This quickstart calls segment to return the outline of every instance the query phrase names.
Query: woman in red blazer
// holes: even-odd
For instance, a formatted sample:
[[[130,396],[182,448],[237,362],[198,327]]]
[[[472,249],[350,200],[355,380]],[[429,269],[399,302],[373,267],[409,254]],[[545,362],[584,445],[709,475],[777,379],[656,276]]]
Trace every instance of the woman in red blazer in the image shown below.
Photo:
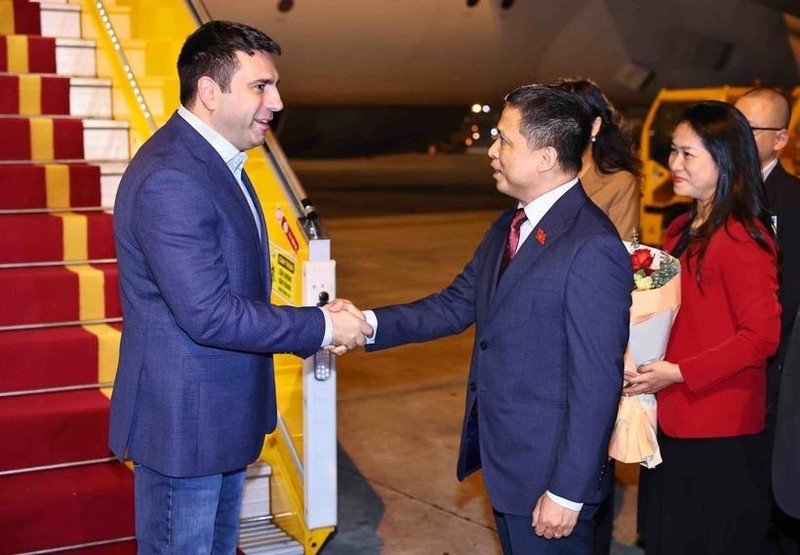
[[[658,402],[659,442],[664,462],[655,469],[641,472],[641,528],[647,555],[758,555],[766,540],[769,511],[764,437],[765,409],[765,364],[779,344],[780,312],[777,296],[777,247],[764,200],[762,179],[753,136],[745,118],[729,104],[709,100],[688,107],[675,128],[669,161],[675,193],[695,199],[689,212],[668,228],[663,247],[680,257],[682,304],[671,333],[665,360],[641,367],[625,394],[656,393]]]

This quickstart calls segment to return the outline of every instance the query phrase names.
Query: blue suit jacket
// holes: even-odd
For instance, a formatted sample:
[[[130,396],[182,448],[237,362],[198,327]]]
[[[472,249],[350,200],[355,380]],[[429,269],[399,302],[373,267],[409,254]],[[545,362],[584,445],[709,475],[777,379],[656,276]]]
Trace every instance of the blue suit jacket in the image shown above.
[[[622,385],[623,356],[628,336],[632,278],[630,259],[610,221],[588,198],[579,183],[558,200],[532,232],[498,283],[498,271],[513,209],[502,214],[489,229],[471,261],[444,291],[412,303],[376,309],[378,328],[374,350],[458,333],[476,323],[457,473],[459,480],[481,467],[492,505],[501,512],[529,517],[538,498],[546,490],[575,502],[598,503],[608,490],[607,450]]]
[[[116,199],[114,225],[124,323],[119,364],[111,402],[110,447],[119,458],[126,456],[163,474],[182,477],[206,475],[242,468],[257,458],[265,434],[275,429],[276,415],[272,353],[290,352],[309,357],[322,344],[325,319],[318,308],[276,307],[270,303],[270,275],[266,233],[259,237],[252,213],[233,175],[217,152],[177,113],[138,151],[122,178]],[[263,215],[249,180],[245,179],[263,222]]]

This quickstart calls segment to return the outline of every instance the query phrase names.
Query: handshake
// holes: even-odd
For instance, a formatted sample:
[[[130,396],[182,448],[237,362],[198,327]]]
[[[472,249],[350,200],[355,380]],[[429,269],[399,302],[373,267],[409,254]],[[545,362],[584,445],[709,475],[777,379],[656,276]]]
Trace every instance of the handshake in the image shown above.
[[[336,299],[322,308],[330,314],[333,327],[332,343],[323,349],[337,355],[343,354],[358,347],[363,347],[366,343],[367,339],[373,335],[374,331],[371,325],[367,322],[363,312],[346,299]]]

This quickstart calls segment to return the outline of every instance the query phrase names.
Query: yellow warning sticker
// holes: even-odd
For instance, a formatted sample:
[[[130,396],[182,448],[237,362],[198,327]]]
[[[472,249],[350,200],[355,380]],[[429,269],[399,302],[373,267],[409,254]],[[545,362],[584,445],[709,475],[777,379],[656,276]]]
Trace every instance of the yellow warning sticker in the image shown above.
[[[270,245],[270,263],[272,279],[272,291],[273,299],[281,302],[278,304],[296,305],[300,304],[299,300],[295,298],[299,290],[298,283],[299,279],[297,273],[298,263],[297,258],[272,243]]]

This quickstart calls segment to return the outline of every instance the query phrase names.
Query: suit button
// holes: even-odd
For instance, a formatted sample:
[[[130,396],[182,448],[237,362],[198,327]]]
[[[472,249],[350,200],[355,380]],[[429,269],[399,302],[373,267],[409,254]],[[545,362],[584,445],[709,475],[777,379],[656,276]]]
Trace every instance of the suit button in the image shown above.
[[[476,390],[476,386],[475,382],[470,382],[469,387],[470,391],[474,392]]]
[[[483,341],[482,340],[479,344],[480,349],[482,350],[486,350],[488,347],[488,346],[487,342]]]
[[[474,406],[473,406],[470,412],[470,416],[473,417],[473,418],[477,416],[477,408]]]

